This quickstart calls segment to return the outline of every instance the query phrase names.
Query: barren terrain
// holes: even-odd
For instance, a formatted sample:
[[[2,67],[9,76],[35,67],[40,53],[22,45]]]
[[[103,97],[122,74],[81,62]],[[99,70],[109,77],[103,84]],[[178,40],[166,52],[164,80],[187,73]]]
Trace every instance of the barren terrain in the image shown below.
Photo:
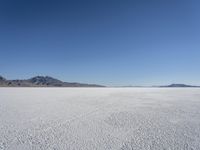
[[[56,150],[200,150],[200,89],[196,88],[0,88],[0,150]]]

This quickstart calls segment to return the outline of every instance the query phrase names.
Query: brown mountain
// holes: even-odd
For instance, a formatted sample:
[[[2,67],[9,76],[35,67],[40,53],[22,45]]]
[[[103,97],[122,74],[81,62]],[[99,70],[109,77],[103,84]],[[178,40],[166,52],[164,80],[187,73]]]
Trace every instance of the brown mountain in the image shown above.
[[[60,80],[47,76],[37,76],[29,79],[23,80],[6,80],[4,77],[0,76],[0,87],[105,87],[101,85],[91,84],[80,83],[72,82],[64,82]]]

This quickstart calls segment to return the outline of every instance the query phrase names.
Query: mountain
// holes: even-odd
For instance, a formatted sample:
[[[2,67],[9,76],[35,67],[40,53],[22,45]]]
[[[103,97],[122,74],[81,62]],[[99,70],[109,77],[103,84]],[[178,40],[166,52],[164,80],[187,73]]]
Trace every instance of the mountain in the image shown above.
[[[1,76],[0,77],[0,85],[6,85],[6,83],[7,83],[5,78]]]
[[[0,82],[5,82],[6,80],[4,77],[0,76]]]
[[[27,80],[32,84],[42,86],[50,86],[48,85],[55,86],[61,86],[66,82],[63,82],[57,79],[51,78],[53,77],[45,76],[46,77],[41,76],[38,76],[34,77],[30,79]]]
[[[105,87],[101,85],[91,84],[90,84],[71,82],[64,82],[60,80],[47,76],[37,76],[29,79],[23,80],[6,80],[4,77],[0,76],[0,87]]]
[[[161,87],[200,87],[200,86],[196,86],[183,84],[170,84],[172,85],[160,86]]]

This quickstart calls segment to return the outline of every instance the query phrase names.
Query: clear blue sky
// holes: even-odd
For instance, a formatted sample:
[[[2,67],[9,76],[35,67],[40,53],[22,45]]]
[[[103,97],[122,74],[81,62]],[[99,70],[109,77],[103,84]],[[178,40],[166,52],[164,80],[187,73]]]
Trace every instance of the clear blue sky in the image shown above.
[[[66,81],[72,81],[110,85],[156,85],[174,83],[182,83],[200,85],[200,2],[197,0],[98,0],[73,0],[69,1],[49,0],[0,0],[0,74],[10,79],[21,78],[28,78],[37,75],[48,75]]]

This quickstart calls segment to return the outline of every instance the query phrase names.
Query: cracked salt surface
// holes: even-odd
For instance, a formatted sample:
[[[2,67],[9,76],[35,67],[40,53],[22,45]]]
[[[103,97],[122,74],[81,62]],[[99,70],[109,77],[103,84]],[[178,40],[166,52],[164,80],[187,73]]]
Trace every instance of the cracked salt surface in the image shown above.
[[[0,150],[63,150],[155,150],[200,150],[200,89],[196,88],[106,88],[0,88]]]

